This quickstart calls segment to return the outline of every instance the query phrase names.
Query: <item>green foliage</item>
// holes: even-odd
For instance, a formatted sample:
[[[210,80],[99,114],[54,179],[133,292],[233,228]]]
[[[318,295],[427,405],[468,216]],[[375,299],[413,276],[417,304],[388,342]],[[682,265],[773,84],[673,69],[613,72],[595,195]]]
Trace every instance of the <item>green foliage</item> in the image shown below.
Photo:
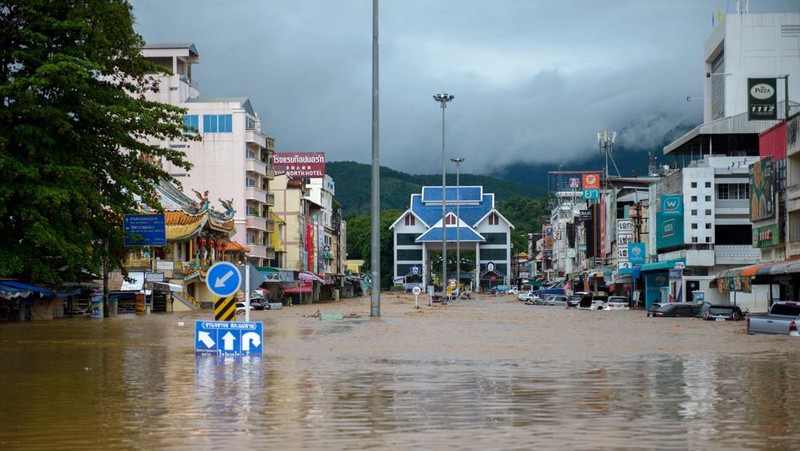
[[[527,250],[528,242],[528,233],[537,233],[541,232],[541,227],[543,223],[547,221],[550,211],[552,195],[534,199],[530,199],[519,196],[513,196],[497,206],[498,211],[516,227],[512,234],[512,243],[515,250]]]
[[[326,173],[336,181],[336,198],[341,201],[343,212],[348,215],[359,214],[369,214],[371,210],[371,165],[349,161],[343,162],[330,162],[326,164]],[[392,209],[403,211],[409,208],[410,196],[414,193],[420,193],[423,186],[441,186],[441,175],[411,175],[384,167],[380,167],[381,185],[381,210]],[[499,203],[514,196],[521,196],[535,199],[545,195],[545,189],[529,186],[485,176],[469,174],[460,174],[460,186],[483,186],[485,191],[495,194],[495,200]],[[456,174],[450,172],[447,183],[451,186],[456,186]]]
[[[371,216],[365,215],[359,215],[347,218],[347,251],[349,259],[363,259],[365,263],[363,272],[371,272]],[[389,228],[402,212],[398,210],[386,210],[381,212],[379,226],[380,236],[379,240],[380,256],[381,287],[391,287],[393,272],[393,233]]]
[[[78,279],[84,270],[95,271],[100,265],[103,250],[102,241],[108,238],[113,267],[119,267],[123,255],[121,217],[137,210],[137,196],[150,205],[158,205],[148,188],[162,179],[175,180],[151,162],[159,158],[189,170],[183,152],[149,143],[182,140],[182,109],[144,100],[143,93],[154,86],[148,75],[162,70],[140,57],[143,40],[134,32],[131,6],[123,0],[61,2],[45,0],[29,0],[25,2],[7,2],[0,6],[0,161],[0,275],[53,283]]]

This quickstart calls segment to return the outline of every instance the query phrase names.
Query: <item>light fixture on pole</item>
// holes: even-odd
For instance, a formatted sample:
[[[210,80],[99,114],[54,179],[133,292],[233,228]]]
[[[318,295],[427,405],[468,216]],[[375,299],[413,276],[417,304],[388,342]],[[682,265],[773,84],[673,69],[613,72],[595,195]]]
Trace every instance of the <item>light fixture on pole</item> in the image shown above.
[[[446,264],[447,266],[446,251],[446,188],[445,143],[445,111],[447,103],[453,100],[455,96],[444,93],[442,94],[436,94],[433,96],[434,100],[440,103],[442,110],[442,292],[445,293],[445,284],[447,281]]]
[[[460,204],[461,200],[460,195],[460,164],[464,161],[464,157],[455,157],[450,160],[456,164],[457,180],[456,210],[456,230],[457,252],[457,287],[460,287],[460,217]]]
[[[600,151],[605,154],[605,166],[604,183],[606,183],[609,176],[609,158],[611,158],[612,162],[617,170],[617,174],[619,177],[619,171],[611,155],[616,139],[617,131],[613,131],[610,135],[608,131],[597,132],[597,143]]]

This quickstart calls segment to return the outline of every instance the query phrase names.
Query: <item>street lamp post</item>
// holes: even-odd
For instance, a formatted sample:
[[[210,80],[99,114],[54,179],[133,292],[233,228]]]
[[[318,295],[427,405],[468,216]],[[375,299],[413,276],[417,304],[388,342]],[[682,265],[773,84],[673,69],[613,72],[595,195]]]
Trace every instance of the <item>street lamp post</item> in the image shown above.
[[[460,287],[460,207],[460,163],[464,162],[464,157],[455,157],[450,160],[456,164],[457,180],[457,185],[456,214],[457,218],[456,227],[457,255],[457,287]]]
[[[446,188],[445,143],[445,111],[447,103],[453,100],[455,96],[444,93],[442,94],[436,94],[433,96],[434,100],[440,103],[442,110],[442,196],[442,292],[444,295],[445,289],[445,285],[447,276],[446,271],[447,260],[446,255]]]

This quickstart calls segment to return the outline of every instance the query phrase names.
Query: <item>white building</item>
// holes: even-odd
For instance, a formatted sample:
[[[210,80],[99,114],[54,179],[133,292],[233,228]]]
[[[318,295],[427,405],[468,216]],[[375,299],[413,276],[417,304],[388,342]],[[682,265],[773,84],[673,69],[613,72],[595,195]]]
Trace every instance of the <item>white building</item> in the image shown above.
[[[170,71],[172,75],[158,75],[157,79],[160,89],[148,97],[153,100],[178,106],[189,110],[183,119],[189,133],[199,133],[203,140],[177,143],[164,143],[170,147],[183,150],[193,167],[190,172],[165,162],[164,169],[181,181],[185,193],[193,197],[205,195],[206,191],[215,198],[234,201],[236,233],[232,239],[252,249],[247,259],[257,266],[265,266],[265,262],[275,257],[270,237],[275,224],[268,211],[274,204],[274,197],[269,191],[269,182],[275,177],[272,160],[275,142],[261,131],[261,121],[248,99],[244,97],[228,98],[200,97],[196,83],[192,79],[192,65],[199,62],[199,55],[193,44],[161,44],[147,46],[142,51],[143,56]]]
[[[346,238],[343,234],[346,229],[340,211],[334,209],[335,182],[328,174],[323,178],[310,178],[306,185],[308,192],[307,198],[319,207],[315,224],[318,241],[315,245],[315,264],[316,272],[321,274],[344,275],[344,251]]]

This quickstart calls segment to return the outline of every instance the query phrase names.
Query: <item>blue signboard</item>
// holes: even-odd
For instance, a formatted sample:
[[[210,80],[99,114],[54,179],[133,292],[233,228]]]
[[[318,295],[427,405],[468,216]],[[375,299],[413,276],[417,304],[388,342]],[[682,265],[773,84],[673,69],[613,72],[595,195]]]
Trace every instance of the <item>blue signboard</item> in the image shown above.
[[[584,200],[599,200],[600,198],[600,190],[598,189],[584,189],[582,194],[584,195],[582,196]]]
[[[162,214],[129,214],[124,216],[123,224],[123,228],[126,233],[124,237],[124,246],[166,246],[166,237],[165,216]]]
[[[646,263],[646,250],[645,243],[633,242],[628,244],[628,258],[631,265],[642,265]]]
[[[239,289],[242,281],[242,277],[238,267],[231,263],[227,262],[218,262],[211,266],[207,272],[206,283],[209,290],[218,297],[226,297],[236,293]]]
[[[200,321],[196,321],[195,336],[196,354],[233,355],[254,355],[259,356],[263,354],[263,322]]]

